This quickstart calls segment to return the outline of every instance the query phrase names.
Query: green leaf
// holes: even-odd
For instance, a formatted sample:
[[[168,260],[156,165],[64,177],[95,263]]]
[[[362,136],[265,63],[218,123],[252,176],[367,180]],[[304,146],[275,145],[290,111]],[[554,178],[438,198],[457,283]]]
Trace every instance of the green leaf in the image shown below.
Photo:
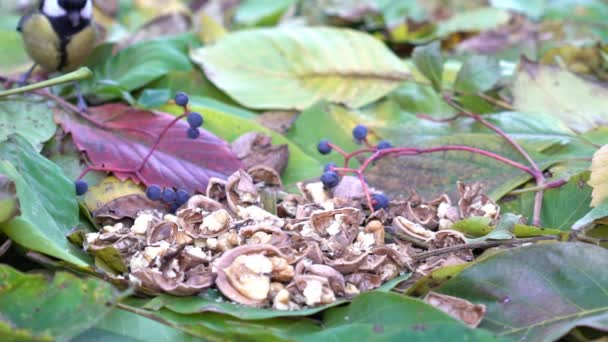
[[[457,222],[452,225],[451,229],[461,232],[468,236],[478,237],[487,236],[496,228],[490,225],[492,220],[487,217],[471,217]],[[515,224],[510,231],[518,238],[523,238],[536,236],[555,235],[559,236],[562,235],[562,231],[556,229],[542,228],[520,224]]]
[[[93,60],[102,59],[100,64],[89,64],[94,73],[94,79],[83,83],[83,91],[99,100],[106,101],[119,98],[122,91],[129,92],[140,88],[174,70],[188,71],[193,68],[186,53],[190,44],[196,44],[196,37],[187,35],[164,39],[152,40],[133,45],[121,51],[115,56],[108,55],[107,47],[103,45],[98,47],[98,51],[94,52]],[[139,58],[146,55],[145,59]]]
[[[0,175],[0,224],[1,224],[10,220],[14,217],[19,214],[19,204],[16,192],[15,184],[7,177],[1,174]]]
[[[303,109],[311,106],[321,100],[344,103],[351,107],[360,107],[381,98],[409,77],[405,64],[378,40],[369,35],[354,30],[318,27],[283,27],[271,29],[247,30],[229,34],[213,45],[192,50],[191,58],[204,69],[208,78],[237,101],[247,107],[261,109]]]
[[[0,334],[4,340],[39,341],[51,341],[55,340],[66,341],[93,326],[111,310],[112,303],[117,299],[118,295],[111,285],[96,278],[80,278],[66,272],[58,272],[50,279],[43,274],[25,274],[5,265],[0,265]]]
[[[38,154],[25,139],[14,134],[8,141],[0,145],[0,173],[5,175],[15,183],[20,204],[21,214],[10,221],[0,224],[0,230],[17,243],[29,249],[58,258],[80,267],[88,267],[90,259],[86,254],[67,241],[66,234],[79,223],[79,209],[74,190],[74,183],[65,177],[58,166]]]
[[[273,138],[273,144],[288,144],[290,153],[288,165],[282,176],[285,184],[290,184],[298,182],[302,180],[319,176],[323,168],[321,163],[308,155],[302,149],[282,135],[263,126],[252,120],[256,115],[249,111],[227,105],[214,100],[195,96],[191,96],[190,101],[191,109],[200,113],[204,116],[205,120],[204,127],[208,130],[228,141],[232,141],[243,134],[253,131],[261,132],[270,136]],[[161,107],[163,111],[175,114],[182,114],[183,110],[176,106]]]
[[[508,11],[502,9],[490,7],[483,7],[455,14],[447,20],[440,22],[436,33],[437,36],[443,38],[455,33],[464,32],[479,32],[491,30],[500,26],[507,24],[511,17]]]
[[[572,229],[575,230],[580,230],[589,226],[595,221],[604,218],[608,216],[608,200],[605,200],[597,206],[593,208],[589,211],[581,218],[573,224]]]
[[[608,332],[608,273],[604,271],[608,266],[608,250],[593,245],[574,243],[551,243],[515,248],[498,253],[471,266],[439,288],[438,292],[463,298],[475,303],[485,304],[487,308],[486,316],[480,327],[496,332],[500,335],[518,340],[545,341],[557,340],[576,326],[586,326]]]
[[[309,316],[326,310],[329,308],[341,305],[348,302],[348,300],[339,300],[333,303],[325,305],[294,311],[286,311],[258,308],[254,308],[241,305],[228,301],[222,296],[220,292],[214,289],[210,289],[196,297],[179,297],[168,295],[161,295],[154,298],[143,305],[143,309],[158,310],[165,308],[180,314],[190,314],[208,312],[220,313],[235,317],[244,320],[256,320],[283,317],[296,317]],[[406,274],[395,278],[381,286],[375,291],[387,292],[400,283],[408,279],[411,274]]]
[[[266,0],[246,0],[238,6],[235,13],[234,19],[236,23],[247,26],[265,25],[263,26],[275,25],[286,10],[287,10],[299,0],[276,0],[269,2]]]
[[[499,62],[494,57],[475,55],[466,59],[461,69],[458,74],[454,85],[454,89],[465,94],[470,94],[480,92],[484,92],[494,87],[501,77]]]
[[[608,106],[608,89],[605,84],[593,82],[583,79],[568,71],[552,66],[538,64],[523,58],[516,73],[513,86],[514,106],[520,111],[528,113],[532,116],[536,114],[548,114],[561,121],[577,133],[584,133],[600,126],[608,124],[608,115],[604,109]]]
[[[500,219],[494,228],[489,232],[485,235],[478,238],[471,238],[467,239],[467,243],[472,243],[483,242],[489,240],[506,240],[514,238],[514,227],[519,221],[521,217],[510,213],[500,215]]]
[[[134,341],[146,342],[151,341],[198,341],[198,339],[184,332],[146,317],[122,310],[118,309],[114,309],[92,328],[73,339],[74,342],[107,341]]]
[[[441,50],[441,43],[437,41],[427,45],[416,47],[413,52],[412,57],[413,62],[416,67],[431,83],[436,92],[440,92],[442,87],[443,71],[445,61],[444,61]]]
[[[566,185],[559,188],[551,189],[545,191],[543,205],[541,215],[541,221],[544,227],[553,228],[562,231],[570,231],[571,227],[581,218],[587,214],[591,198],[591,188],[585,183],[588,179],[588,174],[583,174],[571,178]],[[531,220],[535,193],[531,192],[520,195],[514,199],[510,198],[500,203],[502,210],[509,212],[515,212],[524,216]]]
[[[548,0],[491,0],[490,2],[492,6],[496,7],[510,10],[523,13],[533,18],[539,18],[543,15],[547,1]]]
[[[417,299],[393,293],[371,292],[356,297],[350,305],[331,309],[325,312],[323,316],[323,330],[297,337],[302,341],[351,341],[355,340],[370,341],[441,341],[450,340],[457,336],[459,340],[476,341],[496,341],[495,337],[490,333],[481,329],[475,329],[467,328],[464,324],[439,310]]]
[[[166,103],[171,97],[171,91],[168,89],[153,89],[149,88],[144,90],[137,100],[138,105],[145,109],[152,109],[160,106]]]
[[[32,63],[23,46],[21,35],[15,30],[19,21],[19,16],[5,15],[6,13],[10,13],[13,11],[3,10],[1,12],[0,20],[2,24],[0,27],[0,41],[2,41],[3,52],[0,56],[0,73],[5,75],[11,73],[11,74],[21,70],[25,71]]]
[[[24,137],[28,142],[38,150],[40,150],[43,143],[50,139],[55,133],[56,129],[56,125],[53,119],[52,107],[49,107],[48,101],[31,95],[29,96],[13,96],[0,99],[0,143],[6,141],[10,135],[17,133]]]

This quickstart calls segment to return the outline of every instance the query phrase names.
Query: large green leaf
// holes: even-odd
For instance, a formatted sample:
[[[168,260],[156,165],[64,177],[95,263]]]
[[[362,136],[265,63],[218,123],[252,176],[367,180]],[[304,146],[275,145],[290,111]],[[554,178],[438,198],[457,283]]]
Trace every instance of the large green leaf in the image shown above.
[[[198,339],[182,331],[146,317],[119,309],[114,309],[93,327],[72,340],[76,342],[107,341],[133,342],[138,341],[142,342],[155,341],[178,341],[182,342],[193,341],[198,341]]]
[[[93,326],[109,312],[113,303],[117,299],[118,294],[111,285],[96,278],[79,278],[71,274],[63,272],[57,272],[51,280],[43,274],[25,274],[5,265],[0,265],[0,335],[3,341],[65,341]]]
[[[121,51],[115,56],[111,56],[111,46],[103,45],[97,48],[89,62],[94,75],[93,79],[83,83],[83,91],[89,95],[104,101],[121,97],[123,92],[129,92],[140,88],[172,71],[178,70],[187,71],[192,69],[192,65],[187,55],[187,50],[190,44],[196,44],[195,36],[186,35],[172,38],[147,41],[133,45]],[[146,56],[142,60],[141,56]]]
[[[490,7],[483,7],[468,11],[457,13],[448,19],[439,23],[436,34],[440,37],[446,37],[452,34],[462,32],[480,32],[493,29],[505,24],[507,24],[511,17],[508,11],[502,9]]]
[[[496,337],[492,334],[481,329],[472,329],[441,311],[417,299],[393,293],[372,292],[356,297],[350,305],[331,309],[325,312],[323,316],[323,330],[299,336],[298,340],[307,341],[351,341],[355,340],[372,341],[445,341],[455,339],[470,341],[497,341]]]
[[[287,27],[283,28],[248,30],[229,34],[213,45],[193,50],[191,54],[192,59],[204,69],[209,79],[240,103],[247,107],[263,109],[304,109],[321,100],[344,103],[352,107],[359,107],[381,98],[409,77],[405,64],[379,41],[366,34],[352,30],[331,28]]]
[[[48,140],[54,135],[56,128],[56,124],[54,123],[52,111],[49,105],[48,101],[32,96],[14,96],[0,99],[0,143],[6,141],[10,135],[17,133],[24,137],[32,145],[39,150],[42,144]]]
[[[208,312],[222,313],[231,316],[244,320],[256,320],[283,317],[300,317],[313,315],[331,308],[349,302],[344,299],[326,305],[292,311],[283,311],[279,310],[247,307],[227,301],[217,290],[209,290],[196,297],[179,297],[168,295],[161,295],[154,298],[147,302],[143,307],[147,309],[158,310],[162,308],[166,308],[177,313],[184,314],[190,314]],[[387,292],[403,281],[407,280],[411,274],[406,274],[391,280],[374,291]]]
[[[583,174],[571,178],[567,184],[559,188],[545,190],[541,219],[543,227],[558,229],[562,231],[569,231],[573,225],[589,211],[589,206],[591,199],[591,193],[592,189],[586,183],[589,175]],[[501,203],[503,211],[513,212],[526,216],[531,222],[534,203],[535,192],[530,192],[518,196],[514,198],[509,198]]]
[[[251,26],[262,25],[267,26],[276,24],[279,20],[281,16],[287,9],[299,0],[276,0],[269,2],[266,0],[246,0],[238,6],[236,10],[234,19],[236,23],[247,26]]]
[[[608,251],[598,246],[575,243],[552,243],[517,248],[503,251],[481,261],[463,271],[454,278],[441,286],[437,291],[487,305],[486,318],[481,322],[481,327],[518,340],[543,341],[552,341],[557,340],[573,328],[579,326],[586,326],[608,332],[608,271]]]
[[[256,115],[252,112],[224,104],[214,100],[192,96],[190,105],[192,110],[200,112],[204,116],[205,120],[204,127],[220,137],[228,141],[232,141],[238,137],[248,132],[255,131],[261,132],[270,136],[273,138],[273,144],[288,144],[290,154],[288,165],[283,175],[284,183],[289,184],[295,183],[309,178],[318,177],[322,169],[322,164],[318,161],[305,153],[302,149],[282,135],[263,126],[252,120]],[[175,106],[165,106],[162,110],[174,114],[181,114],[183,110]]]
[[[542,113],[552,115],[555,119],[560,120],[574,131],[580,133],[584,133],[600,126],[608,124],[608,114],[605,109],[608,105],[608,89],[606,85],[585,80],[568,71],[552,66],[538,64],[523,58],[516,74],[513,86],[514,104],[517,110],[533,115]]]
[[[83,252],[74,246],[66,239],[66,234],[79,223],[79,211],[74,189],[74,183],[65,177],[58,166],[38,154],[25,139],[14,134],[8,141],[0,145],[0,172],[10,179],[15,183],[20,204],[20,215],[7,222],[0,224],[0,230],[17,243],[29,249],[61,259],[81,267],[88,266],[89,257]]]

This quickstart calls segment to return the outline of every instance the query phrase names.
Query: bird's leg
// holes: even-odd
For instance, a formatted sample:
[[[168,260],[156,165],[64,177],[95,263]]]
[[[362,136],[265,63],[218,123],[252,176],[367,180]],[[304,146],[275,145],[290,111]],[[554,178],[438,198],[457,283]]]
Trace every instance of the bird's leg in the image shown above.
[[[76,90],[77,96],[77,106],[80,112],[82,113],[86,113],[88,108],[87,104],[85,100],[81,90],[80,84],[77,80],[74,84]]]
[[[18,86],[21,87],[27,85],[27,80],[29,79],[37,65],[38,64],[34,64],[30,69],[19,78],[18,82]]]

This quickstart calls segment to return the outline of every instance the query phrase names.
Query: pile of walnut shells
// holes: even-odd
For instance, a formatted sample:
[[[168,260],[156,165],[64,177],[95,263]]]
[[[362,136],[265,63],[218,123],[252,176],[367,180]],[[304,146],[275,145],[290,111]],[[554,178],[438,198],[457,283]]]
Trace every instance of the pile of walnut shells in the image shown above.
[[[86,251],[99,257],[110,247],[118,252],[125,266],[120,277],[136,285],[139,292],[147,294],[167,293],[180,296],[195,295],[215,285],[229,300],[245,305],[283,310],[293,310],[331,303],[341,298],[350,298],[364,291],[369,291],[402,274],[412,272],[423,275],[440,266],[472,260],[470,249],[417,262],[411,256],[421,251],[466,243],[461,233],[448,229],[456,220],[473,215],[498,218],[498,207],[475,189],[461,185],[461,201],[453,207],[447,195],[426,203],[415,196],[406,201],[392,202],[390,208],[370,215],[360,195],[349,193],[348,199],[328,192],[316,183],[300,184],[302,195],[282,194],[280,178],[271,168],[257,167],[246,172],[238,171],[225,182],[217,179],[211,181],[206,195],[195,195],[173,215],[145,209],[133,220],[124,220],[105,226],[100,232],[87,234],[84,245]],[[280,198],[276,206],[276,215],[262,209],[263,196],[269,192]],[[388,240],[387,230],[395,234]]]

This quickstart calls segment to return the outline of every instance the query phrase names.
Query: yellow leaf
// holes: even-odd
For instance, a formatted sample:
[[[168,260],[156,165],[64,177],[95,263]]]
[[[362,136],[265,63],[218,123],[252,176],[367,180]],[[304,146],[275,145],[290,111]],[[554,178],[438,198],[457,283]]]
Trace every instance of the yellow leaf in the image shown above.
[[[593,188],[591,206],[594,207],[600,204],[608,195],[608,145],[605,145],[595,153],[592,160],[591,171],[591,175],[588,184]]]
[[[199,39],[205,44],[209,44],[214,42],[223,37],[227,34],[227,30],[220,23],[210,16],[203,12],[201,12],[200,17],[200,28],[198,32]]]
[[[89,211],[93,212],[95,211],[104,205],[118,198],[130,195],[137,194],[145,195],[145,193],[141,186],[137,185],[129,180],[123,182],[112,176],[106,178],[96,185],[91,187],[84,197],[84,202]]]

